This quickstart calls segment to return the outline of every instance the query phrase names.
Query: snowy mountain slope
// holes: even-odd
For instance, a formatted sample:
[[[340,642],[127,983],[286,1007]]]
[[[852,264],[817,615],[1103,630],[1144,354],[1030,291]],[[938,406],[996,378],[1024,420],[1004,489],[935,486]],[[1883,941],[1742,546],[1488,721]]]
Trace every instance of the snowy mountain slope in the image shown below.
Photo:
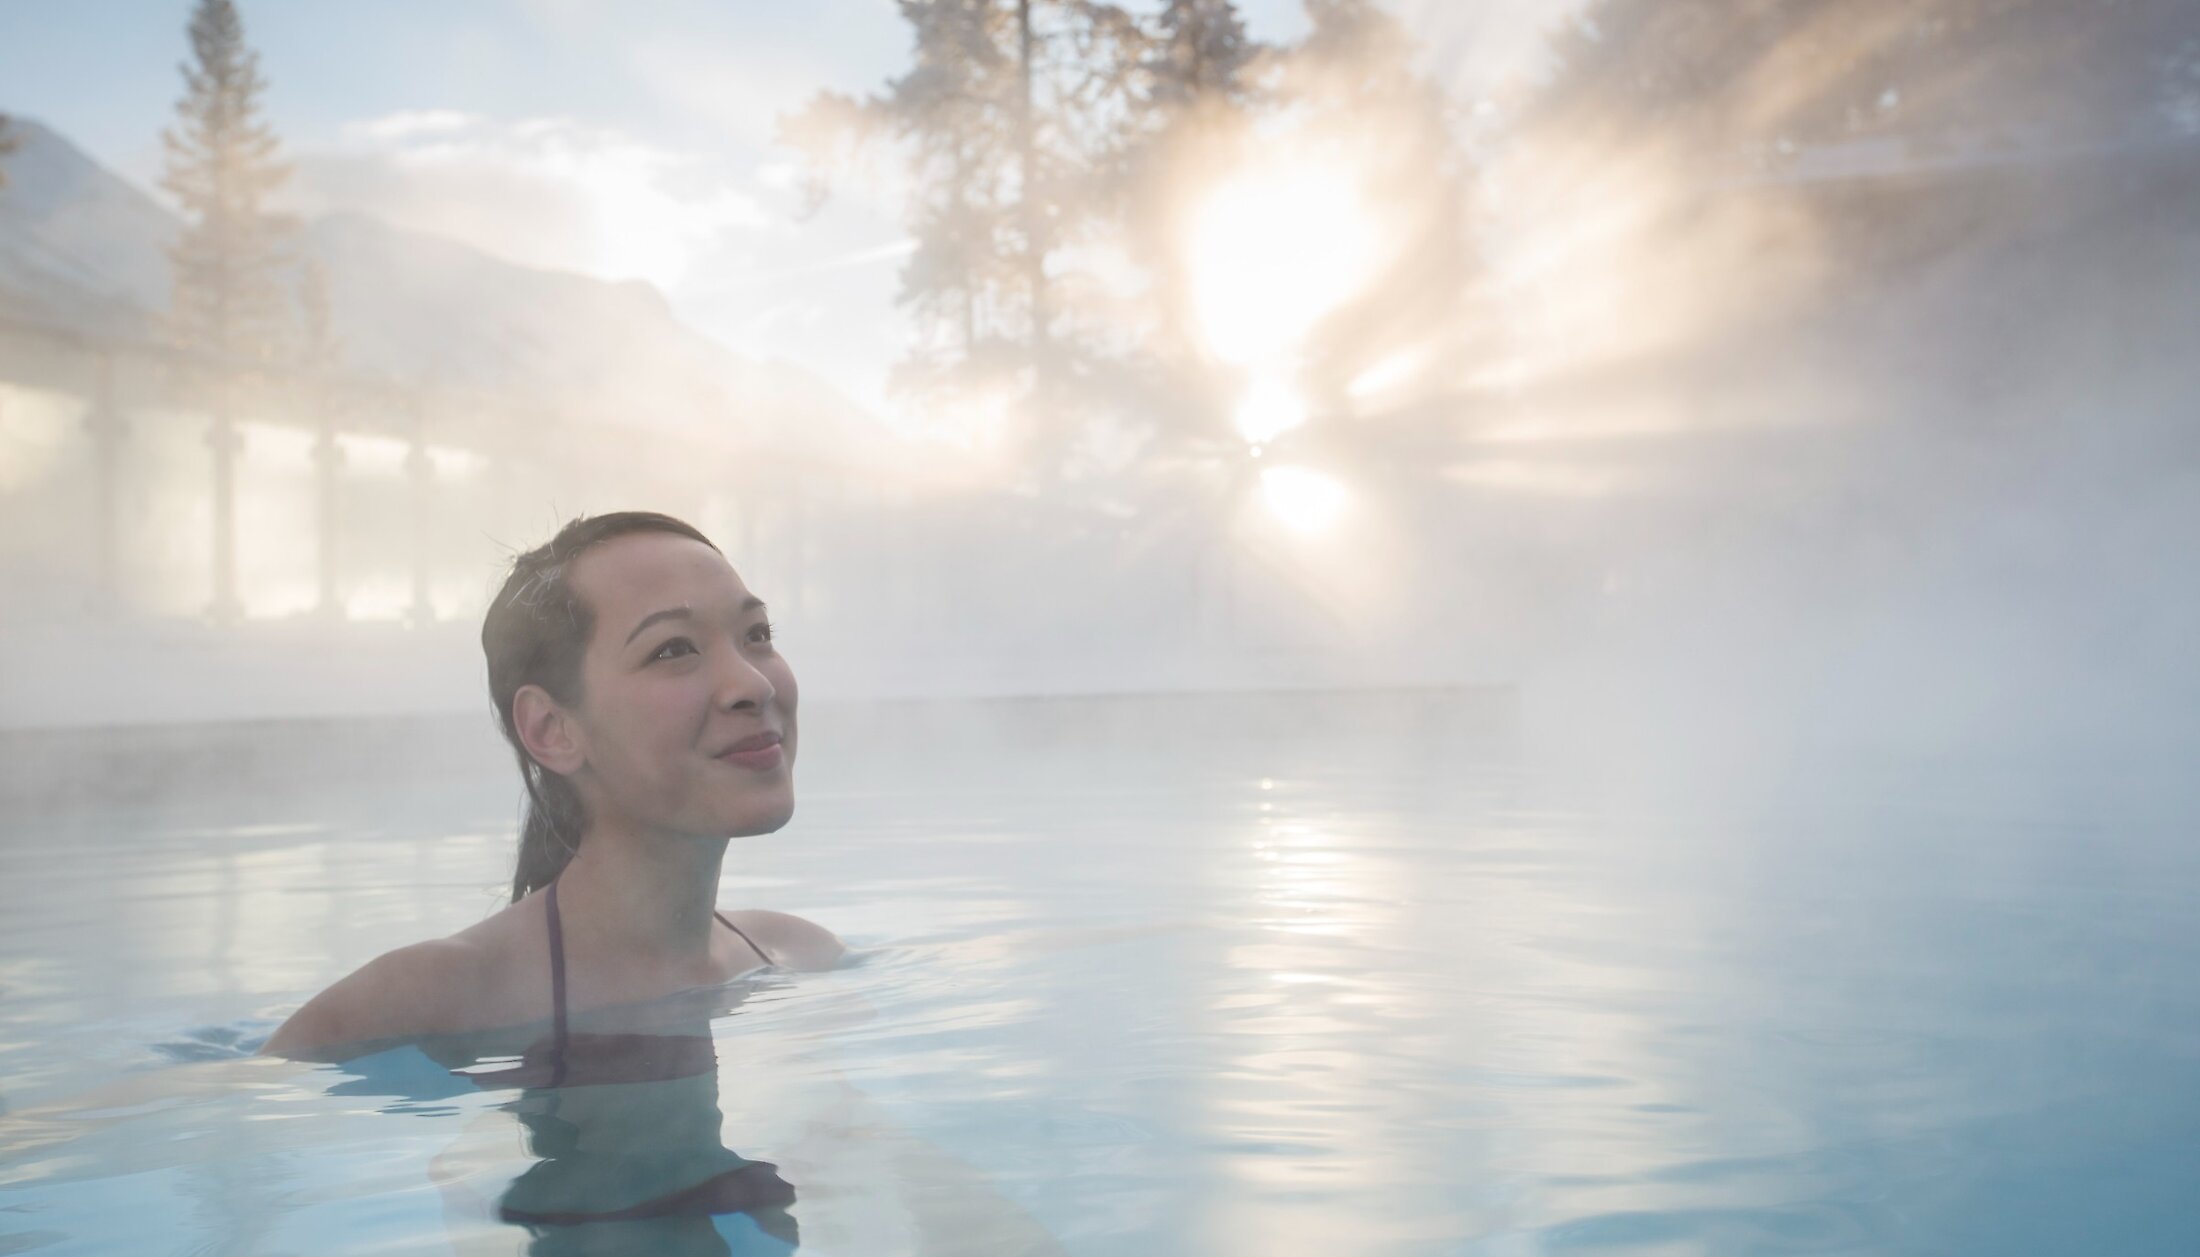
[[[747,359],[680,322],[655,287],[517,266],[448,239],[393,227],[365,215],[334,214],[308,224],[299,236],[300,253],[323,264],[339,358],[344,368],[393,381],[484,393],[556,408],[560,413],[655,429],[730,428],[782,449],[832,456],[877,456],[890,440],[884,428],[829,384],[797,366]],[[8,182],[0,191],[0,314],[105,339],[140,343],[153,339],[170,294],[166,250],[182,227],[174,213],[40,123],[16,117],[20,149],[2,159]]]
[[[61,136],[33,120],[16,115],[10,125],[21,146],[2,159],[8,183],[0,192],[0,307],[15,315],[89,334],[130,337],[148,335],[153,314],[165,307],[169,282],[166,249],[178,230],[176,217],[146,193],[104,169]]]

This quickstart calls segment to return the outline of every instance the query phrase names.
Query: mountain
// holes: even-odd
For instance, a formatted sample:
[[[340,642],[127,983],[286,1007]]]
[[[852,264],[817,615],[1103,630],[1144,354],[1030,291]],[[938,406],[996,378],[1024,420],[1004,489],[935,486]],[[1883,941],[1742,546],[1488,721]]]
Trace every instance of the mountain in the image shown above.
[[[169,271],[166,250],[179,228],[176,216],[141,190],[103,168],[55,132],[18,114],[10,123],[21,146],[0,160],[8,181],[0,191],[0,313],[87,334],[132,339],[150,336],[155,314],[166,306]]]
[[[658,289],[639,281],[615,282],[512,264],[453,240],[394,227],[365,215],[335,213],[304,225],[299,250],[323,266],[340,367],[364,376],[548,407],[563,415],[658,429],[723,425],[785,452],[868,463],[889,454],[890,432],[823,379],[792,364],[746,358],[679,321]],[[167,249],[182,227],[176,215],[145,192],[109,171],[52,129],[18,115],[12,122],[22,146],[1,160],[8,182],[0,191],[0,315],[103,340],[140,344],[154,340],[170,294]]]

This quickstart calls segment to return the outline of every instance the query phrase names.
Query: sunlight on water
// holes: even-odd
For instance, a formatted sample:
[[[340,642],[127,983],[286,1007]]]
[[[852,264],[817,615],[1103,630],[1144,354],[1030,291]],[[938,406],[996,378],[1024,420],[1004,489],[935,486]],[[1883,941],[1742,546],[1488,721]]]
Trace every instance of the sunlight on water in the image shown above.
[[[0,846],[0,879],[16,889],[0,966],[0,1241],[70,1252],[184,1253],[246,1242],[289,1251],[341,1233],[357,1251],[614,1252],[1020,1253],[1503,1254],[1576,1251],[2004,1254],[2044,1229],[2093,1236],[2099,1251],[2177,1251],[2194,1237],[2183,1154],[2200,1085],[2200,935],[2179,907],[2200,887],[2200,864],[2159,817],[2025,811],[1950,777],[1938,785],[1827,764],[1789,801],[1708,797],[1678,811],[1601,798],[1563,764],[1525,758],[1486,703],[1310,694],[1251,700],[1142,700],[818,710],[801,814],[785,832],[735,844],[724,901],[802,912],[850,938],[856,963],[829,974],[772,974],[672,1002],[576,1019],[579,1076],[555,1091],[527,1073],[542,1032],[395,1048],[338,1069],[243,1058],[297,998],[381,949],[458,928],[494,909],[509,856],[507,783],[379,768],[259,796],[209,788],[152,808],[16,816]]]

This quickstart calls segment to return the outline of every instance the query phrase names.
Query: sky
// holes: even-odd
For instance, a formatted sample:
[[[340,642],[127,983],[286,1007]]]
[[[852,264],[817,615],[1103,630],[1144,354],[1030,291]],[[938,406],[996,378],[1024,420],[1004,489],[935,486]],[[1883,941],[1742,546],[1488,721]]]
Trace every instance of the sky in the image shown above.
[[[794,155],[775,143],[777,119],[821,90],[874,91],[904,67],[909,38],[891,0],[649,0],[246,0],[239,6],[268,82],[265,110],[297,169],[290,194],[302,212],[357,211],[462,240],[520,264],[656,283],[686,321],[743,353],[808,365],[869,406],[885,407],[885,375],[907,332],[892,303],[906,238],[888,189],[850,188],[817,213],[804,216]],[[0,0],[0,110],[37,117],[149,191],[159,177],[160,139],[178,95],[190,0]],[[1423,41],[1429,69],[1465,99],[1533,69],[1541,37],[1564,2],[1509,0],[1484,5],[1398,0],[1391,7]],[[1241,6],[1256,38],[1289,40],[1306,25],[1296,0],[1254,0]]]

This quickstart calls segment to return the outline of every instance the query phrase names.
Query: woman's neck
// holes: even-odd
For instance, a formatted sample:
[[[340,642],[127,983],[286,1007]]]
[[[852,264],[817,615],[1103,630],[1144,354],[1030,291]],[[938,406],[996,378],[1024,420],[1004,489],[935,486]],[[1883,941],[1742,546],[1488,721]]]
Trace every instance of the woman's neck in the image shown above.
[[[592,827],[558,880],[564,929],[584,933],[593,945],[632,961],[706,962],[711,949],[713,915],[727,839],[637,835],[600,823]]]

